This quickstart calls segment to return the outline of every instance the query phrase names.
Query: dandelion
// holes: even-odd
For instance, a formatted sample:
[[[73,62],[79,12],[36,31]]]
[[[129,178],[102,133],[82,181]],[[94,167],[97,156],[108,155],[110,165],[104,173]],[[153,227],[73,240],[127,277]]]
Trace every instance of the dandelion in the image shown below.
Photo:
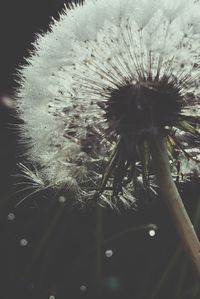
[[[21,137],[23,141],[28,138],[30,144],[27,153],[29,164],[38,170],[32,175],[25,165],[26,175],[30,174],[31,180],[35,178],[37,189],[50,188],[61,191],[65,197],[72,197],[82,202],[95,201],[112,206],[122,203],[132,208],[142,188],[151,194],[155,193],[155,174],[162,197],[166,200],[174,218],[180,236],[200,275],[200,246],[197,238],[172,178],[171,171],[176,168],[179,173],[184,173],[186,165],[184,161],[177,167],[178,155],[187,160],[187,174],[193,172],[194,164],[200,154],[198,148],[200,134],[198,130],[199,120],[199,99],[200,89],[199,85],[200,13],[199,2],[180,0],[175,3],[170,0],[159,1],[155,0],[114,0],[88,0],[82,5],[75,5],[63,12],[59,21],[53,21],[49,32],[38,36],[33,54],[27,60],[27,65],[21,68],[19,75],[21,86],[17,92],[19,112],[25,123],[21,128]],[[197,152],[190,152],[191,147],[195,147]]]

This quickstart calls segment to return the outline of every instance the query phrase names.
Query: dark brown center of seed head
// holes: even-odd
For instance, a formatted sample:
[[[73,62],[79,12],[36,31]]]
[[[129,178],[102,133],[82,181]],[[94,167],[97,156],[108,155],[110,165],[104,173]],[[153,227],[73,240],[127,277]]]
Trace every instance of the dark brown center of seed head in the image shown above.
[[[161,130],[165,128],[165,126],[173,126],[176,122],[182,107],[182,97],[179,89],[172,81],[171,83],[164,81],[156,82],[153,81],[149,82],[129,84],[125,86],[121,86],[111,91],[106,103],[105,109],[105,116],[109,125],[109,128],[111,132],[117,135],[128,135],[132,134],[137,135],[143,135],[147,134],[152,130]]]

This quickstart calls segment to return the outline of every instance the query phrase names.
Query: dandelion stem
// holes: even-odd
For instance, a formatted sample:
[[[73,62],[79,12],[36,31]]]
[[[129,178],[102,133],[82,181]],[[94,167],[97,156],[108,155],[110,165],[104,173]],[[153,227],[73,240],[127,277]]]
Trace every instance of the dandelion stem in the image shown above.
[[[200,280],[200,244],[190,219],[184,206],[181,198],[172,177],[169,164],[169,160],[166,147],[165,140],[162,136],[152,136],[150,143],[151,152],[153,163],[155,170],[162,198],[164,199],[170,211],[175,223],[179,236],[182,241],[183,246],[187,254],[190,258],[197,272],[199,278]]]
[[[102,264],[103,240],[103,232],[102,213],[102,208],[101,206],[97,204],[96,211],[96,258],[97,258],[96,262],[97,280],[97,295],[99,296],[101,295],[102,281]]]
[[[176,265],[181,252],[181,247],[178,247],[175,252],[173,256],[169,262],[165,270],[161,276],[161,277],[156,285],[152,295],[151,295],[150,299],[155,299],[160,297],[157,296],[160,296],[162,291],[166,285],[169,279],[170,275],[174,270],[174,268]]]

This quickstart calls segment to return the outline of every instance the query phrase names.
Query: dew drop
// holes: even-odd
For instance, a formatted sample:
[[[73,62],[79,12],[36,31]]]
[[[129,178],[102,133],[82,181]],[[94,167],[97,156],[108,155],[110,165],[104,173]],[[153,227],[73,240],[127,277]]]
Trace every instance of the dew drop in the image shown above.
[[[59,202],[61,203],[65,203],[66,201],[66,197],[62,196],[61,195],[58,199]]]
[[[80,288],[81,293],[82,292],[86,292],[87,291],[87,287],[85,285],[81,285]]]
[[[15,219],[15,214],[13,213],[9,213],[7,219],[10,221],[14,221]]]
[[[27,240],[23,238],[23,239],[20,240],[20,245],[24,247],[28,245],[28,241]]]
[[[148,232],[150,237],[154,237],[156,235],[156,231],[154,229],[150,229],[149,232]]]
[[[183,146],[187,146],[190,145],[186,142],[182,142]]]
[[[105,252],[105,256],[108,258],[112,257],[113,255],[113,250],[109,249],[108,248]]]

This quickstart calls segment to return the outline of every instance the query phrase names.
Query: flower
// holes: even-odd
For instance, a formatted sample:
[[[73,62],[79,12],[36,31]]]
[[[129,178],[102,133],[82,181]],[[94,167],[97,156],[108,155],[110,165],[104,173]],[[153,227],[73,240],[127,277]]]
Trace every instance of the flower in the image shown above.
[[[38,36],[34,45],[35,49],[27,61],[27,65],[22,67],[19,73],[21,86],[17,93],[19,112],[24,121],[21,131],[22,141],[28,140],[30,146],[27,151],[28,165],[33,165],[36,170],[33,176],[27,166],[23,167],[23,175],[29,179],[34,179],[34,189],[38,182],[38,189],[51,188],[73,197],[82,202],[97,199],[112,206],[121,201],[127,206],[133,206],[139,185],[154,192],[150,152],[148,142],[152,135],[161,134],[166,137],[169,155],[172,161],[172,168],[176,163],[180,149],[191,161],[197,157],[187,152],[191,142],[197,145],[199,133],[195,126],[199,123],[199,90],[200,8],[199,2],[180,0],[175,3],[171,0],[160,1],[156,0],[88,0],[83,4],[74,6],[61,14],[59,21],[52,21],[49,32]]]

